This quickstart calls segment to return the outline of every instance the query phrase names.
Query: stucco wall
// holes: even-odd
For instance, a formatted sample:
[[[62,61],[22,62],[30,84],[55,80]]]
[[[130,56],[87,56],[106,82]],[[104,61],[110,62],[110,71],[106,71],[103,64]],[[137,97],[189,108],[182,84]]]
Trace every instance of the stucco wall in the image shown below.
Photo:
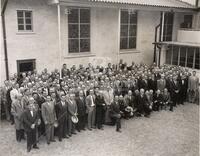
[[[48,6],[45,1],[35,0],[13,0],[8,2],[7,10],[5,14],[6,18],[7,45],[8,49],[9,70],[10,74],[17,73],[17,67],[16,60],[29,59],[36,59],[36,68],[40,71],[46,67],[51,68],[49,69],[55,68],[58,64],[58,57],[56,54],[58,50],[57,16],[57,12],[56,7]],[[17,29],[17,12],[16,14],[17,9],[27,9],[33,11],[33,33],[19,33]]]
[[[59,63],[58,33],[57,14],[57,7],[46,5],[45,1],[37,0],[14,0],[9,2],[6,12],[6,23],[7,35],[8,49],[9,71],[12,74],[17,72],[17,67],[16,60],[29,59],[36,59],[36,67],[40,73],[40,71],[47,67],[50,71],[56,68],[59,68],[59,64],[65,63],[69,66],[83,64],[85,65],[94,60],[94,58],[105,60],[104,63],[109,61],[116,63],[118,59],[123,58],[126,62],[130,63],[133,61],[137,63],[143,62],[149,64],[151,64],[153,60],[153,46],[155,31],[155,27],[160,23],[160,12],[148,11],[138,11],[137,47],[136,50],[132,50],[125,53],[119,52],[119,9],[115,8],[91,8],[91,52],[93,55],[89,57],[72,57],[68,53],[68,43],[67,39],[68,37],[67,16],[65,12],[66,5],[61,7],[61,28],[62,58],[61,63]],[[16,10],[18,9],[28,9],[33,11],[33,33],[18,33],[17,28],[17,19]],[[174,28],[174,32],[178,29],[179,21],[177,15]],[[176,38],[176,33],[174,33],[174,39]]]

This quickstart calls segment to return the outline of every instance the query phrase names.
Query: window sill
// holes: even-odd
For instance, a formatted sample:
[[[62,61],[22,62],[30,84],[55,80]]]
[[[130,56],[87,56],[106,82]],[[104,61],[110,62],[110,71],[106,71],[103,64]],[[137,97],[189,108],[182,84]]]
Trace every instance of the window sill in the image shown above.
[[[15,34],[20,35],[28,35],[37,34],[35,32],[29,31],[21,31],[20,33],[20,31]]]
[[[120,50],[119,54],[127,54],[136,53],[140,53],[140,51],[135,49],[131,49],[127,50]]]
[[[89,53],[82,53],[84,54],[80,53],[76,53],[72,54],[69,54],[63,58],[66,58],[64,59],[77,58],[87,57],[91,57],[95,56],[95,54]]]

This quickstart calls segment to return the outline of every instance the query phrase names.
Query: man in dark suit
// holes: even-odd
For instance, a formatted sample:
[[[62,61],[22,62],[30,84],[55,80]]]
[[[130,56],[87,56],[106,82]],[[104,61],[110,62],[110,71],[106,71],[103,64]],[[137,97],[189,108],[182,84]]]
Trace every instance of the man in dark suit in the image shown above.
[[[120,106],[118,100],[119,102],[119,97],[116,95],[114,99],[114,102],[111,104],[110,109],[110,115],[113,121],[116,125],[116,130],[117,132],[121,132],[120,128],[121,130],[121,117],[120,110]]]
[[[68,110],[66,101],[64,93],[62,96],[61,94],[61,101],[58,102],[55,106],[56,113],[57,117],[58,125],[58,135],[59,141],[62,141],[62,138],[68,138],[68,136],[66,136],[67,132],[67,128],[68,124],[67,126],[68,116]]]
[[[79,120],[79,122],[77,124],[77,129],[80,133],[80,130],[85,130],[86,114],[86,107],[84,94],[82,90],[80,91],[79,92],[79,97],[76,98],[76,102],[77,106],[78,116],[77,116]]]
[[[27,135],[27,152],[31,152],[30,151],[32,147],[36,149],[39,149],[37,145],[36,136],[36,128],[38,124],[39,126],[40,122],[40,121],[38,113],[35,111],[34,110],[34,106],[35,105],[31,104],[27,107],[29,108],[23,113],[23,123],[25,131]]]
[[[150,110],[148,105],[148,101],[147,96],[143,93],[145,92],[143,88],[141,89],[140,90],[140,94],[138,96],[137,103],[138,101],[137,107],[137,111],[141,117],[141,115],[144,115],[145,117],[149,117],[150,113]]]
[[[103,126],[105,113],[105,101],[103,96],[103,92],[98,90],[96,92],[95,105],[96,103],[96,122],[97,128],[103,130]]]
[[[187,76],[181,75],[181,79],[179,79],[180,90],[179,95],[179,103],[183,105],[186,100],[187,94],[188,85],[188,81],[186,77]]]
[[[171,92],[171,99],[173,103],[173,106],[176,106],[177,105],[179,100],[178,99],[179,95],[178,97],[180,89],[180,86],[177,80],[177,76],[174,76],[173,79],[171,86],[171,90],[170,88]],[[173,111],[172,109],[171,111]]]

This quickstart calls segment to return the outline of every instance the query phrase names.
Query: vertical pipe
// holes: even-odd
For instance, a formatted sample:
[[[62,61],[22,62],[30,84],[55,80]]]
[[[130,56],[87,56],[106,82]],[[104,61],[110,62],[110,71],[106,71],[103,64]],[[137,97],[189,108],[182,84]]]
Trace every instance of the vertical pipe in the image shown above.
[[[62,58],[61,58],[62,56],[61,52],[62,54],[61,41],[61,16],[60,9],[60,5],[58,2],[57,6],[58,18],[58,37],[59,51],[59,62],[60,76],[61,78],[61,64]]]
[[[119,9],[118,16],[118,45],[117,58],[117,66],[119,62],[120,48],[120,30],[121,26],[120,23],[121,13],[121,9]]]
[[[5,18],[5,11],[7,6],[8,0],[5,0],[3,4],[2,5],[1,16],[2,20],[2,24],[3,38],[4,50],[5,64],[6,78],[8,81],[9,77],[9,73],[8,62],[7,47],[7,42],[6,33]]]

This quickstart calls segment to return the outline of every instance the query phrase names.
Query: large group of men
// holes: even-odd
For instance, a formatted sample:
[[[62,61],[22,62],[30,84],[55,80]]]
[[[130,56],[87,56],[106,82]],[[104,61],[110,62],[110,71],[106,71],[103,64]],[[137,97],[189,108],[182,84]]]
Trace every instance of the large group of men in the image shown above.
[[[128,119],[135,117],[149,117],[153,111],[168,110],[173,111],[175,107],[180,104],[184,105],[184,102],[198,103],[199,91],[199,80],[194,70],[191,74],[189,70],[182,67],[165,65],[158,67],[154,64],[150,66],[143,64],[135,64],[134,62],[129,66],[121,60],[118,64],[114,64],[108,63],[107,67],[93,66],[90,62],[87,67],[80,65],[77,69],[74,64],[69,70],[64,63],[61,72],[57,68],[49,74],[46,68],[39,74],[36,69],[32,72],[23,73],[19,76],[15,73],[9,80],[5,80],[5,85],[0,88],[1,100],[1,112],[3,109],[7,120],[11,121],[11,124],[15,124],[16,134],[16,140],[19,142],[26,137],[27,143],[27,150],[29,153],[32,148],[38,149],[37,143],[41,136],[46,136],[47,145],[55,141],[55,135],[60,142],[63,138],[68,138],[83,130],[89,130],[98,129],[103,130],[103,124],[116,125],[116,131],[121,133],[121,118]]]

